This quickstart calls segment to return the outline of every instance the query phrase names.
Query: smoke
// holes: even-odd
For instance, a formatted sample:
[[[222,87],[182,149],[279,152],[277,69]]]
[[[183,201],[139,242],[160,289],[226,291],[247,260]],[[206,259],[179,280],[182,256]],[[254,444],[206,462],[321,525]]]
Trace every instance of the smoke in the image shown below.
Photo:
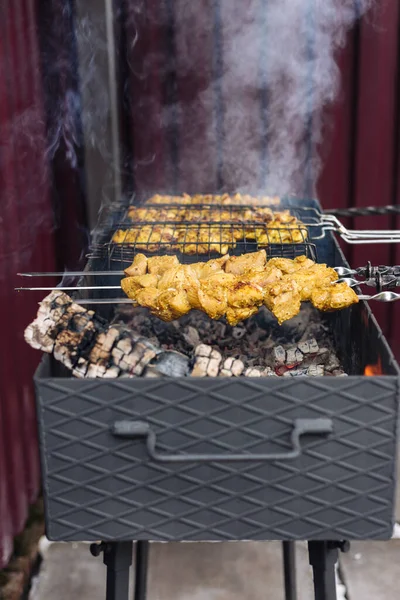
[[[73,40],[67,38],[64,51],[60,42],[72,17],[69,10],[60,11],[49,25],[46,65],[52,65],[46,76],[52,78],[52,69],[65,83],[55,94],[49,129],[48,157],[52,158],[62,146],[65,160],[73,170],[79,167],[79,154],[84,146],[89,196],[98,198],[96,207],[90,207],[93,223],[100,207],[112,199],[117,180],[133,175],[137,190],[144,192],[215,192],[221,190],[254,193],[312,195],[321,169],[319,150],[325,130],[324,111],[337,97],[340,87],[340,76],[336,60],[338,49],[344,45],[347,31],[372,4],[374,0],[249,0],[239,3],[228,0],[205,0],[201,3],[184,0],[128,1],[108,15],[99,10],[97,1],[77,2],[73,22]],[[119,131],[119,147],[113,134],[122,123],[113,121],[115,94],[131,126],[130,131]],[[110,75],[110,30],[114,31],[115,82]]]
[[[203,10],[195,3],[180,0],[175,13],[180,35],[186,37],[177,56],[177,80],[187,76],[187,72],[200,67],[196,63],[197,54],[213,62],[213,85],[197,90],[196,96],[179,107],[183,120],[180,124],[181,139],[185,148],[185,156],[181,158],[181,173],[185,175],[194,169],[201,170],[207,166],[199,160],[199,145],[203,144],[220,155],[220,186],[225,189],[258,193],[312,195],[322,166],[318,151],[324,132],[324,109],[336,100],[340,87],[340,75],[336,60],[338,49],[344,45],[347,31],[372,4],[371,0],[253,0],[239,4],[228,0],[220,0],[218,15],[215,11],[216,2],[211,6],[210,35],[205,39]],[[204,57],[204,43],[213,45],[213,55]],[[216,17],[219,17],[219,30],[215,28]]]

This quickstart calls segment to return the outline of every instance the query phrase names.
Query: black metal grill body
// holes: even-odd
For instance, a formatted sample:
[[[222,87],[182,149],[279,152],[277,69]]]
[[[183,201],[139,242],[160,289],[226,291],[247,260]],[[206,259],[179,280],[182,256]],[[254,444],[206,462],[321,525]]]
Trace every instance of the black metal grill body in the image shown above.
[[[48,356],[44,357],[35,377],[45,497],[47,534],[51,540],[196,540],[387,539],[392,534],[399,405],[399,368],[367,304],[361,304],[328,316],[327,321],[335,339],[337,350],[349,377],[259,378],[186,378],[94,380],[75,380]],[[257,458],[254,454],[287,454],[292,450],[291,433],[297,419],[322,419],[331,420],[333,431],[327,436],[307,435],[300,438],[301,454],[296,458]],[[335,266],[346,264],[334,239],[328,235],[317,243],[319,260]],[[133,440],[116,436],[113,428],[117,422],[126,427],[126,422],[135,423],[136,430],[144,425],[156,436],[155,455],[142,433]],[[383,376],[362,376],[366,365],[380,363]],[[105,265],[104,258],[91,260],[87,268],[101,270]],[[243,454],[243,460],[236,462],[222,460],[230,453]],[[166,455],[180,455],[182,462],[162,462]],[[212,459],[198,461],[193,454],[213,454]]]

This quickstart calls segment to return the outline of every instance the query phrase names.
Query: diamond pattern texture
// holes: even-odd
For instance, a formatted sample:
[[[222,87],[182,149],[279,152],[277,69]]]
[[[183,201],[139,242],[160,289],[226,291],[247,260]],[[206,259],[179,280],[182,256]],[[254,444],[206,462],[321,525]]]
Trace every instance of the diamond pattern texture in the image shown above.
[[[382,377],[226,379],[169,379],[79,380],[36,377],[36,383],[48,537],[53,540],[224,540],[319,539],[387,539],[392,533],[398,412],[398,381],[396,377]],[[290,434],[294,418],[332,417],[335,432],[327,438],[302,437],[302,455],[296,460],[229,463],[155,463],[147,455],[144,440],[119,439],[112,436],[109,428],[116,420],[127,419],[147,421],[157,433],[157,451],[177,453],[280,452],[290,449]]]

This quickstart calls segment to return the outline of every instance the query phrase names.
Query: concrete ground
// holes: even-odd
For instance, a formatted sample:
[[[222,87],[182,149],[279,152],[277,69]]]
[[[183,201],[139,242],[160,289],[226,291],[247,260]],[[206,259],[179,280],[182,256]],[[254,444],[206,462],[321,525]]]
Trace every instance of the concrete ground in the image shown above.
[[[150,545],[148,600],[244,600],[260,600],[266,598],[277,600],[284,600],[282,566],[281,545],[277,542],[260,543],[244,542],[231,543],[177,543],[165,544],[155,543]],[[33,583],[29,600],[98,600],[105,597],[105,569],[101,557],[93,558],[90,554],[88,544],[76,543],[67,544],[53,543],[46,548],[40,573]],[[299,544],[297,550],[297,574],[299,589],[299,600],[312,600],[312,580],[305,546]],[[132,572],[131,585],[134,576]],[[130,598],[134,597],[131,591]]]
[[[281,544],[277,542],[233,542],[229,543],[191,543],[151,544],[149,569],[148,600],[260,600],[270,598],[274,600],[284,600],[282,566]],[[41,545],[44,560],[39,574],[33,581],[29,600],[98,600],[105,597],[105,569],[101,557],[95,558],[90,555],[88,543],[49,543],[44,541]],[[391,600],[399,597],[398,579],[400,556],[400,539],[394,539],[388,542],[365,542],[353,543],[350,553],[341,556],[337,593],[339,600]],[[298,600],[313,600],[312,574],[308,563],[307,546],[303,543],[296,543]],[[131,573],[131,587],[135,576]],[[131,589],[130,598],[134,595]]]

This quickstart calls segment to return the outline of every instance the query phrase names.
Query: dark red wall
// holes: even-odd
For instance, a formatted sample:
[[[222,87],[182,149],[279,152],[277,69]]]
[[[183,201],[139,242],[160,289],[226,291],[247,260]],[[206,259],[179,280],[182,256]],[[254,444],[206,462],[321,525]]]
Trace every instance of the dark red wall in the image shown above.
[[[397,0],[386,0],[377,3],[376,9],[367,15],[349,36],[348,43],[340,57],[343,80],[340,101],[331,113],[334,120],[334,129],[325,149],[326,157],[325,166],[318,185],[318,193],[324,207],[348,207],[399,204],[399,117],[400,113],[399,98],[399,46],[400,42],[399,25],[400,10]],[[350,246],[346,244],[344,248],[350,264],[355,267],[363,265],[369,260],[376,264],[398,264],[400,260],[400,247],[396,244]],[[398,358],[400,357],[400,306],[395,303],[390,305],[374,303],[372,307]],[[356,228],[385,229],[398,228],[399,223],[396,217],[360,217],[347,224]]]
[[[39,26],[44,25],[39,17],[38,6],[43,3],[32,0],[10,0],[1,3],[0,14],[0,313],[2,317],[0,375],[0,568],[7,563],[13,548],[13,537],[22,530],[28,514],[30,504],[36,500],[40,487],[40,473],[32,377],[40,356],[23,341],[23,330],[35,315],[43,293],[21,294],[13,290],[24,282],[16,273],[27,271],[52,271],[76,266],[83,249],[84,229],[84,205],[79,170],[66,160],[65,136],[49,138],[48,129],[57,129],[59,110],[48,111],[49,85],[48,67],[58,85],[59,95],[53,94],[54,108],[63,96],[62,83],[72,90],[77,89],[67,78],[73,70],[69,67],[62,70],[56,60],[71,44],[67,2],[55,4],[56,9],[64,11],[63,19],[58,19],[58,47],[53,45],[53,60],[46,56],[42,45],[46,36],[41,33],[39,42]],[[52,2],[46,2],[47,17],[52,21]],[[49,139],[56,140],[51,152]],[[66,31],[66,37],[62,38],[60,29]],[[49,27],[47,32],[54,36],[55,32]],[[48,280],[48,285],[55,285],[55,281]]]
[[[2,3],[0,22],[0,180],[0,312],[2,316],[0,394],[0,566],[5,564],[12,549],[12,537],[23,528],[30,504],[36,499],[40,483],[34,399],[32,392],[32,376],[39,357],[23,341],[23,327],[37,311],[38,296],[21,296],[13,290],[20,282],[16,272],[34,269],[54,270],[53,214],[50,195],[48,166],[45,156],[46,143],[43,98],[39,67],[39,50],[35,31],[34,0]]]

